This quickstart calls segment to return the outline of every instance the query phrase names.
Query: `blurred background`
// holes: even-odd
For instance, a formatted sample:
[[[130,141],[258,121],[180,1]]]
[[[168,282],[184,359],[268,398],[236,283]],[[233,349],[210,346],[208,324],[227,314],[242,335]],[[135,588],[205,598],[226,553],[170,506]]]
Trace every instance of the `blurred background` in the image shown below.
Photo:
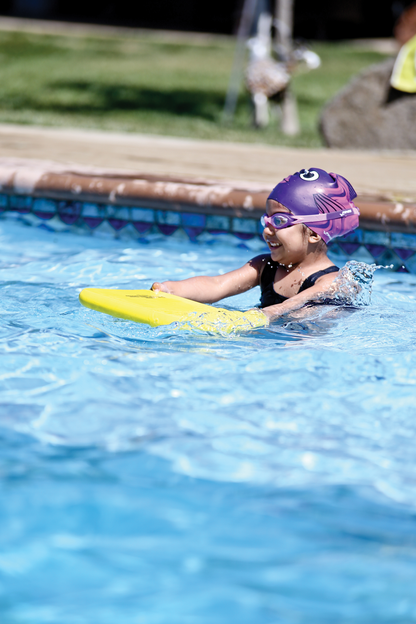
[[[125,0],[72,0],[0,0],[0,123],[86,128],[116,131],[312,148],[326,145],[340,147],[363,147],[347,143],[360,138],[364,147],[393,147],[413,149],[416,138],[410,140],[407,125],[401,134],[394,126],[400,117],[394,105],[385,125],[390,131],[371,146],[363,129],[355,124],[363,120],[360,110],[348,123],[347,131],[340,134],[340,124],[350,106],[350,101],[322,120],[323,109],[352,78],[371,65],[394,59],[401,46],[394,36],[395,25],[412,6],[409,0],[379,0],[377,6],[370,0],[318,0],[312,3],[301,0],[220,0],[200,4],[190,0],[129,3]],[[379,90],[382,95],[365,94],[366,102],[373,98],[375,109],[380,109],[393,67],[387,64]],[[370,127],[375,117],[372,110],[364,127]],[[392,145],[391,135],[404,137]],[[399,106],[414,106],[413,101]]]
[[[40,0],[0,0],[0,15],[25,17],[129,26],[141,28],[163,29],[212,33],[231,34],[237,31],[240,16],[243,6],[243,0],[212,0],[206,3],[184,0],[176,2],[165,0],[144,1],[133,3],[128,0]],[[294,8],[294,36],[311,39],[335,40],[362,37],[386,37],[391,36],[394,21],[411,2],[410,0],[364,0],[317,0],[312,3],[306,0],[296,0]]]

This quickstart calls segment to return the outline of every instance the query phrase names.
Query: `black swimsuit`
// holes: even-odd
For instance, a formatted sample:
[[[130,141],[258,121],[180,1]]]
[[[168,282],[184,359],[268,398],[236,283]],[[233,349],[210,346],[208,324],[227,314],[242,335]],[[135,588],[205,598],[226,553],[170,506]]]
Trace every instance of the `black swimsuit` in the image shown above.
[[[280,265],[278,263],[271,260],[271,256],[267,256],[265,261],[266,263],[261,276],[261,280],[260,284],[261,288],[261,293],[260,308],[261,308],[282,303],[289,298],[279,294],[274,289],[274,280],[277,269]],[[318,271],[307,277],[301,285],[298,291],[298,294],[313,286],[320,277],[324,275],[339,271],[339,268],[335,266],[331,266],[323,270]]]

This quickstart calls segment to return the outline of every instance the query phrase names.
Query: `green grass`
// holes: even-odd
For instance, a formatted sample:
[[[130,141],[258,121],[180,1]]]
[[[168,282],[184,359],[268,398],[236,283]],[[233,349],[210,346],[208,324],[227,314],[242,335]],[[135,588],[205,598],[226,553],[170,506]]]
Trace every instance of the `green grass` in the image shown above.
[[[296,75],[293,80],[293,88],[298,100],[302,134],[293,138],[283,137],[276,118],[267,129],[259,131],[251,126],[251,103],[243,88],[233,123],[225,125],[220,121],[233,60],[234,44],[228,39],[197,43],[186,41],[166,41],[148,36],[137,38],[100,38],[0,32],[0,123],[34,124],[52,126],[65,126],[168,135],[184,137],[315,147],[322,144],[318,129],[318,118],[323,105],[355,74],[367,66],[383,59],[383,55],[342,44],[324,43],[314,45],[313,49],[321,56],[322,66],[316,70]]]

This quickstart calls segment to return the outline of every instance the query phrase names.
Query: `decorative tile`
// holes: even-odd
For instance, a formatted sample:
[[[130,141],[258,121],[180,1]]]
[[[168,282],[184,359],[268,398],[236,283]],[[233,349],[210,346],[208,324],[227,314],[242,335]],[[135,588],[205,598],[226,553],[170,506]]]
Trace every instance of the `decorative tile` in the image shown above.
[[[8,209],[9,203],[9,197],[5,194],[0,194],[0,213],[3,212]]]
[[[132,223],[135,228],[139,234],[144,234],[150,230],[155,222],[155,215],[154,210],[150,209],[140,208],[131,208],[130,212]]]
[[[124,240],[136,241],[141,238],[138,234],[136,229],[131,222],[126,222],[125,226],[116,232],[116,237]],[[110,229],[112,229],[112,225],[108,224]]]
[[[34,199],[33,201],[32,210],[34,214],[38,217],[43,220],[48,220],[54,217],[57,211],[57,202],[53,200],[43,199]]]
[[[328,245],[328,252],[336,256],[342,255],[343,256],[345,255],[337,243],[331,242]]]
[[[106,238],[115,236],[115,231],[111,226],[105,218],[94,230],[94,236],[101,237],[101,236]]]
[[[71,201],[59,201],[58,204],[58,214],[61,221],[67,225],[74,225],[78,220],[81,213],[82,207],[81,202]]]
[[[262,225],[260,220],[258,220],[257,223],[257,232],[259,235],[262,240],[263,238],[263,233],[264,229],[263,225]]]
[[[377,264],[387,267],[392,268],[392,270],[396,271],[403,266],[403,262],[393,251],[389,249],[385,249],[384,253],[377,259]]]
[[[161,234],[165,235],[166,236],[170,236],[174,234],[178,229],[178,226],[167,224],[158,224],[158,228]]]
[[[393,248],[412,249],[416,252],[416,234],[405,233],[395,232],[391,232],[390,236],[391,238],[391,245]]]
[[[0,194],[0,213],[10,210],[9,217],[20,219],[20,214],[25,215],[24,219],[36,225],[56,230],[75,225],[82,226],[86,225],[98,235],[118,232],[123,229],[123,235],[137,239],[137,233],[141,235],[149,233],[156,224],[161,233],[168,236],[188,237],[192,240],[218,234],[229,235],[230,244],[235,245],[237,240],[244,241],[238,244],[246,246],[263,244],[263,227],[258,219],[233,217],[196,213],[182,213],[171,210],[155,210],[138,206],[133,208],[76,201],[57,201],[45,198],[34,198],[24,195],[12,195]],[[379,264],[385,266],[393,265],[393,271],[416,273],[416,234],[409,233],[373,231],[360,228],[344,237],[338,238],[328,246],[330,255],[334,261],[351,259],[371,263],[375,261]]]
[[[246,241],[252,240],[253,236],[251,233],[238,232],[234,232],[234,235],[241,240]]]
[[[173,234],[178,228],[181,224],[181,214],[177,212],[170,211],[166,211],[158,210],[156,214],[156,218],[159,231],[164,235],[169,236]]]
[[[343,245],[333,244],[328,249],[330,258],[336,263],[339,262],[344,262],[350,260],[355,260],[359,262],[363,262],[372,264],[374,263],[374,259],[371,255],[366,249],[363,245],[358,245],[351,254],[347,254],[343,249]]]
[[[257,232],[257,220],[251,219],[237,218],[233,218],[232,221],[232,228],[231,228],[234,233],[248,233],[254,236]]]
[[[359,228],[343,237],[337,238],[337,242],[354,243],[362,243],[363,239],[363,231]]]
[[[133,221],[132,224],[137,232],[142,236],[147,233],[152,229],[153,225],[154,224],[143,222],[137,221]]]
[[[363,242],[367,245],[368,244],[387,247],[390,245],[390,232],[373,231],[365,230],[363,232]]]
[[[355,253],[360,247],[360,243],[354,242],[343,242],[339,241],[338,244],[342,251],[348,255],[351,255]]]
[[[393,250],[398,256],[401,259],[405,261],[415,253],[415,249],[398,248],[394,247]]]
[[[206,222],[206,228],[210,233],[215,234],[226,233],[230,232],[230,218],[226,216],[218,215],[207,215]]]
[[[202,214],[192,213],[182,213],[182,226],[185,232],[186,232],[190,239],[194,239],[198,236],[204,231],[206,223],[206,215]]]
[[[37,220],[40,222],[42,229],[48,229],[54,232],[66,232],[70,231],[70,227],[62,221],[58,213],[56,213],[51,219],[46,222],[39,219]]]
[[[157,224],[172,225],[180,226],[181,222],[181,213],[175,211],[161,210],[156,210],[156,220]]]
[[[366,248],[373,258],[377,260],[386,249],[386,246],[382,245],[372,244],[366,244],[365,246]]]
[[[232,222],[231,227],[233,233],[239,238],[243,240],[248,240],[254,237],[257,233],[257,220],[252,219],[238,218],[232,218]]]
[[[415,274],[416,272],[416,254],[414,254],[403,262],[402,264],[404,264],[407,270],[411,273]]]
[[[116,232],[120,231],[124,227],[125,227],[130,220],[129,208],[107,205],[106,208],[106,218],[108,222],[111,226]]]
[[[13,195],[9,197],[9,209],[17,212],[21,214],[27,214],[31,212],[32,208],[32,197],[28,196],[23,196]]]
[[[374,259],[373,257],[368,251],[364,245],[361,245],[348,259],[354,260],[371,264],[374,264]]]
[[[82,207],[82,217],[85,223],[90,229],[94,229],[98,227],[103,221],[106,216],[106,212],[105,207],[99,204],[85,202]]]

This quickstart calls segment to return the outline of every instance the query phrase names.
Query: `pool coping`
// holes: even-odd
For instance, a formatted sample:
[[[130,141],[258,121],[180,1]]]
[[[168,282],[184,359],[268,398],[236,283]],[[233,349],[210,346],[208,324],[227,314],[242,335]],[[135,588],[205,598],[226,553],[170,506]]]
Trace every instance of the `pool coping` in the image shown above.
[[[242,218],[259,218],[264,211],[265,203],[270,190],[262,185],[252,182],[242,183],[200,178],[188,178],[181,176],[163,176],[137,172],[107,170],[80,166],[70,167],[43,161],[34,161],[29,163],[25,160],[1,158],[0,163],[0,193],[11,196],[28,196],[63,201],[91,202],[119,207],[144,207],[166,211],[175,211],[228,216]],[[361,195],[355,200],[361,212],[360,223],[361,228],[391,232],[416,233],[416,202],[394,202],[390,198]]]

